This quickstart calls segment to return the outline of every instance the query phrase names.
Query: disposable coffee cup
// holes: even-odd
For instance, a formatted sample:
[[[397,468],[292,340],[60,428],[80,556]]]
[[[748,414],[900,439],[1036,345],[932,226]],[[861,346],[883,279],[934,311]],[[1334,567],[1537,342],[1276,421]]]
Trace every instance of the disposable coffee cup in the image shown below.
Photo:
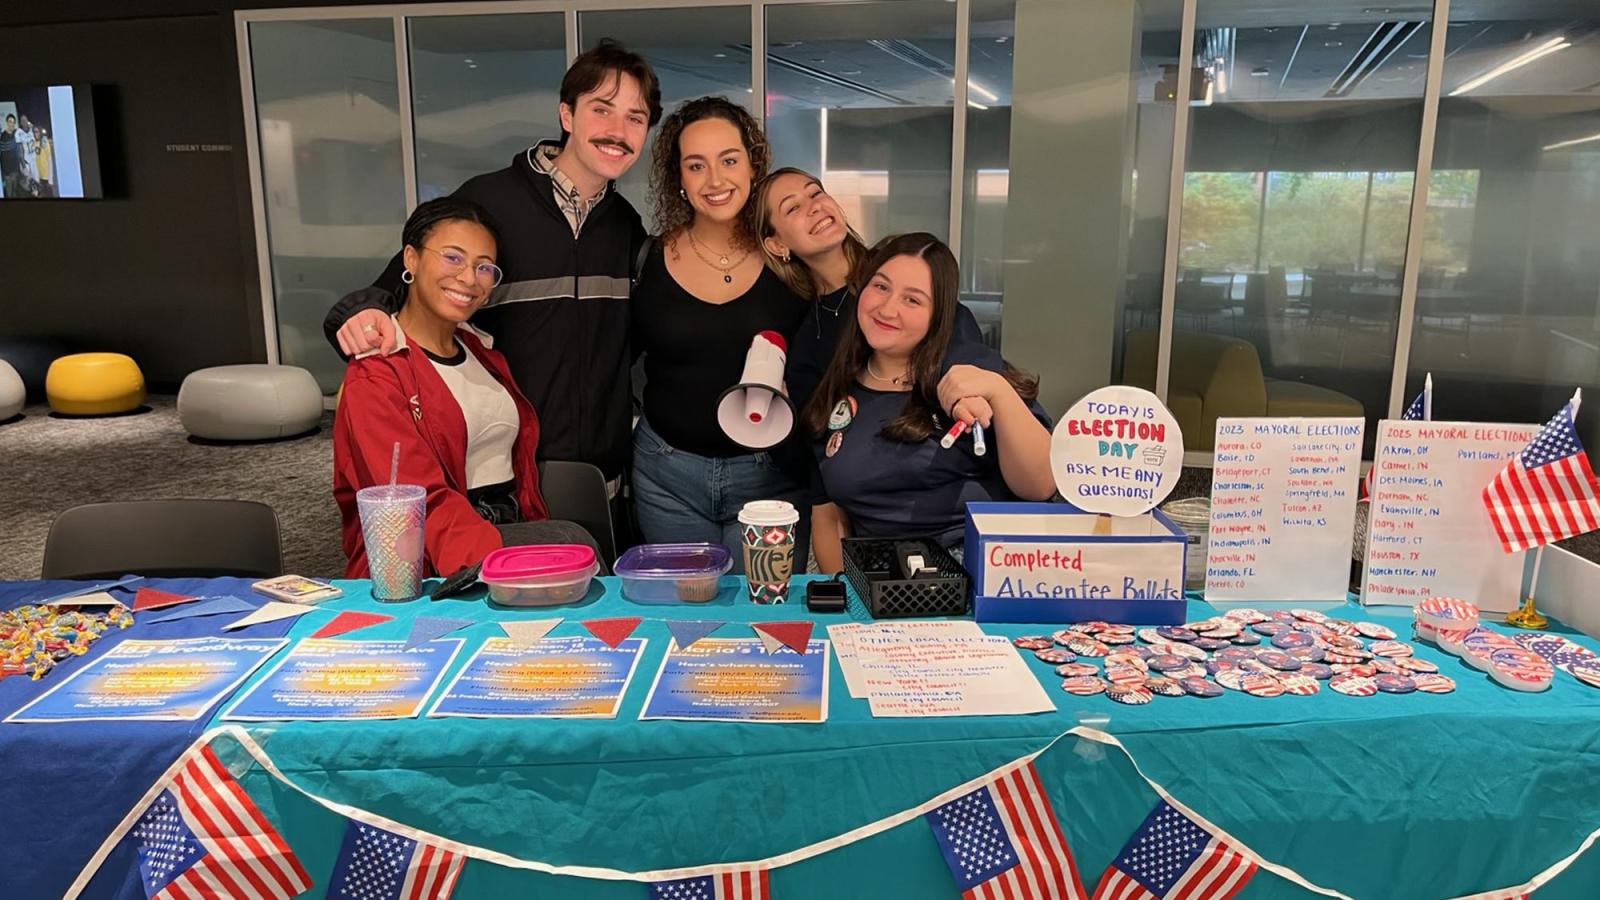
[[[793,504],[783,501],[763,500],[747,503],[737,516],[741,526],[744,568],[750,601],[762,604],[786,603],[795,557],[795,529],[800,515]]]
[[[421,486],[393,484],[368,487],[357,491],[357,505],[370,572],[371,592],[374,599],[391,602],[411,600],[420,595],[424,566],[425,489]]]

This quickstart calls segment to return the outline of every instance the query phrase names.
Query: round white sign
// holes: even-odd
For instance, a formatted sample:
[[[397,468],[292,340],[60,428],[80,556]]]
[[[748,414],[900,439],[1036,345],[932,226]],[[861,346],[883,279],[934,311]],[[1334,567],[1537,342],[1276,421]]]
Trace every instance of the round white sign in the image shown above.
[[[1057,423],[1051,440],[1051,465],[1057,487],[1067,502],[1085,511],[1124,516],[1142,515],[1162,502],[1175,487],[1182,468],[1183,446],[1180,428],[1169,410],[1150,391],[1130,386],[1109,386],[1094,391],[1077,401]]]

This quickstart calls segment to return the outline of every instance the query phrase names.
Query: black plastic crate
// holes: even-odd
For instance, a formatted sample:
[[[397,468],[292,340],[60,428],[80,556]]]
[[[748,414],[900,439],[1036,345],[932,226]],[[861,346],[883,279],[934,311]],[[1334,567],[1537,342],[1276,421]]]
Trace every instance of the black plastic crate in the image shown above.
[[[842,541],[845,573],[855,596],[865,607],[873,618],[891,618],[964,615],[968,610],[970,596],[968,575],[962,566],[942,547],[933,541],[919,538],[881,539],[847,538]],[[937,575],[924,575],[915,579],[898,578],[894,548],[899,542],[920,544],[925,562],[937,570]]]

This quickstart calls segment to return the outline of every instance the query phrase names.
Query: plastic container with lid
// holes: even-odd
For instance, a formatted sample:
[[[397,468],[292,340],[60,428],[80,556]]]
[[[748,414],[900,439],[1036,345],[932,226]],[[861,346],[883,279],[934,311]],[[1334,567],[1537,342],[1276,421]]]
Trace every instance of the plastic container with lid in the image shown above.
[[[656,604],[683,602],[709,602],[717,596],[720,578],[731,570],[732,560],[728,549],[720,544],[702,543],[650,544],[633,547],[626,551],[616,563],[615,572],[621,578],[624,597],[637,603]]]
[[[600,570],[593,548],[582,545],[555,544],[506,547],[494,550],[485,557],[479,578],[488,585],[490,598],[497,603],[509,606],[537,607],[558,605],[580,601],[585,597],[591,580]]]
[[[1204,589],[1206,581],[1209,545],[1210,497],[1194,497],[1168,502],[1160,509],[1184,531],[1188,539],[1185,564],[1185,589]]]

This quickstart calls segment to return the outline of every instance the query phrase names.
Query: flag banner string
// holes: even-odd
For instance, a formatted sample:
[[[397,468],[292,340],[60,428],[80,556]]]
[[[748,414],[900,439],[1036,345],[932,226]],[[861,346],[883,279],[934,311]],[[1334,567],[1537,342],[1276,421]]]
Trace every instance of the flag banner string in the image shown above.
[[[655,882],[718,874],[733,868],[779,868],[807,860],[900,826],[1027,765],[1066,738],[1073,737],[1119,749],[1143,781],[1166,802],[1221,839],[1259,867],[1310,892],[1340,900],[1356,900],[1335,889],[1319,886],[1288,867],[1268,860],[1183,803],[1146,774],[1120,739],[1104,731],[1081,725],[1066,729],[1039,749],[1004,764],[914,806],[834,836],[763,859],[643,871],[630,871],[604,867],[552,863],[518,858],[495,850],[458,842],[319,795],[299,786],[279,769],[261,745],[243,727],[226,724],[207,730],[168,768],[106,838],[66,892],[62,900],[76,900],[109,855],[180,772],[218,738],[232,738],[271,777],[315,803],[341,816],[404,836],[454,854],[506,867],[556,875],[615,881]],[[1569,854],[1520,884],[1457,897],[1451,900],[1496,900],[1525,896],[1562,873],[1600,838],[1600,828],[1595,829]]]

